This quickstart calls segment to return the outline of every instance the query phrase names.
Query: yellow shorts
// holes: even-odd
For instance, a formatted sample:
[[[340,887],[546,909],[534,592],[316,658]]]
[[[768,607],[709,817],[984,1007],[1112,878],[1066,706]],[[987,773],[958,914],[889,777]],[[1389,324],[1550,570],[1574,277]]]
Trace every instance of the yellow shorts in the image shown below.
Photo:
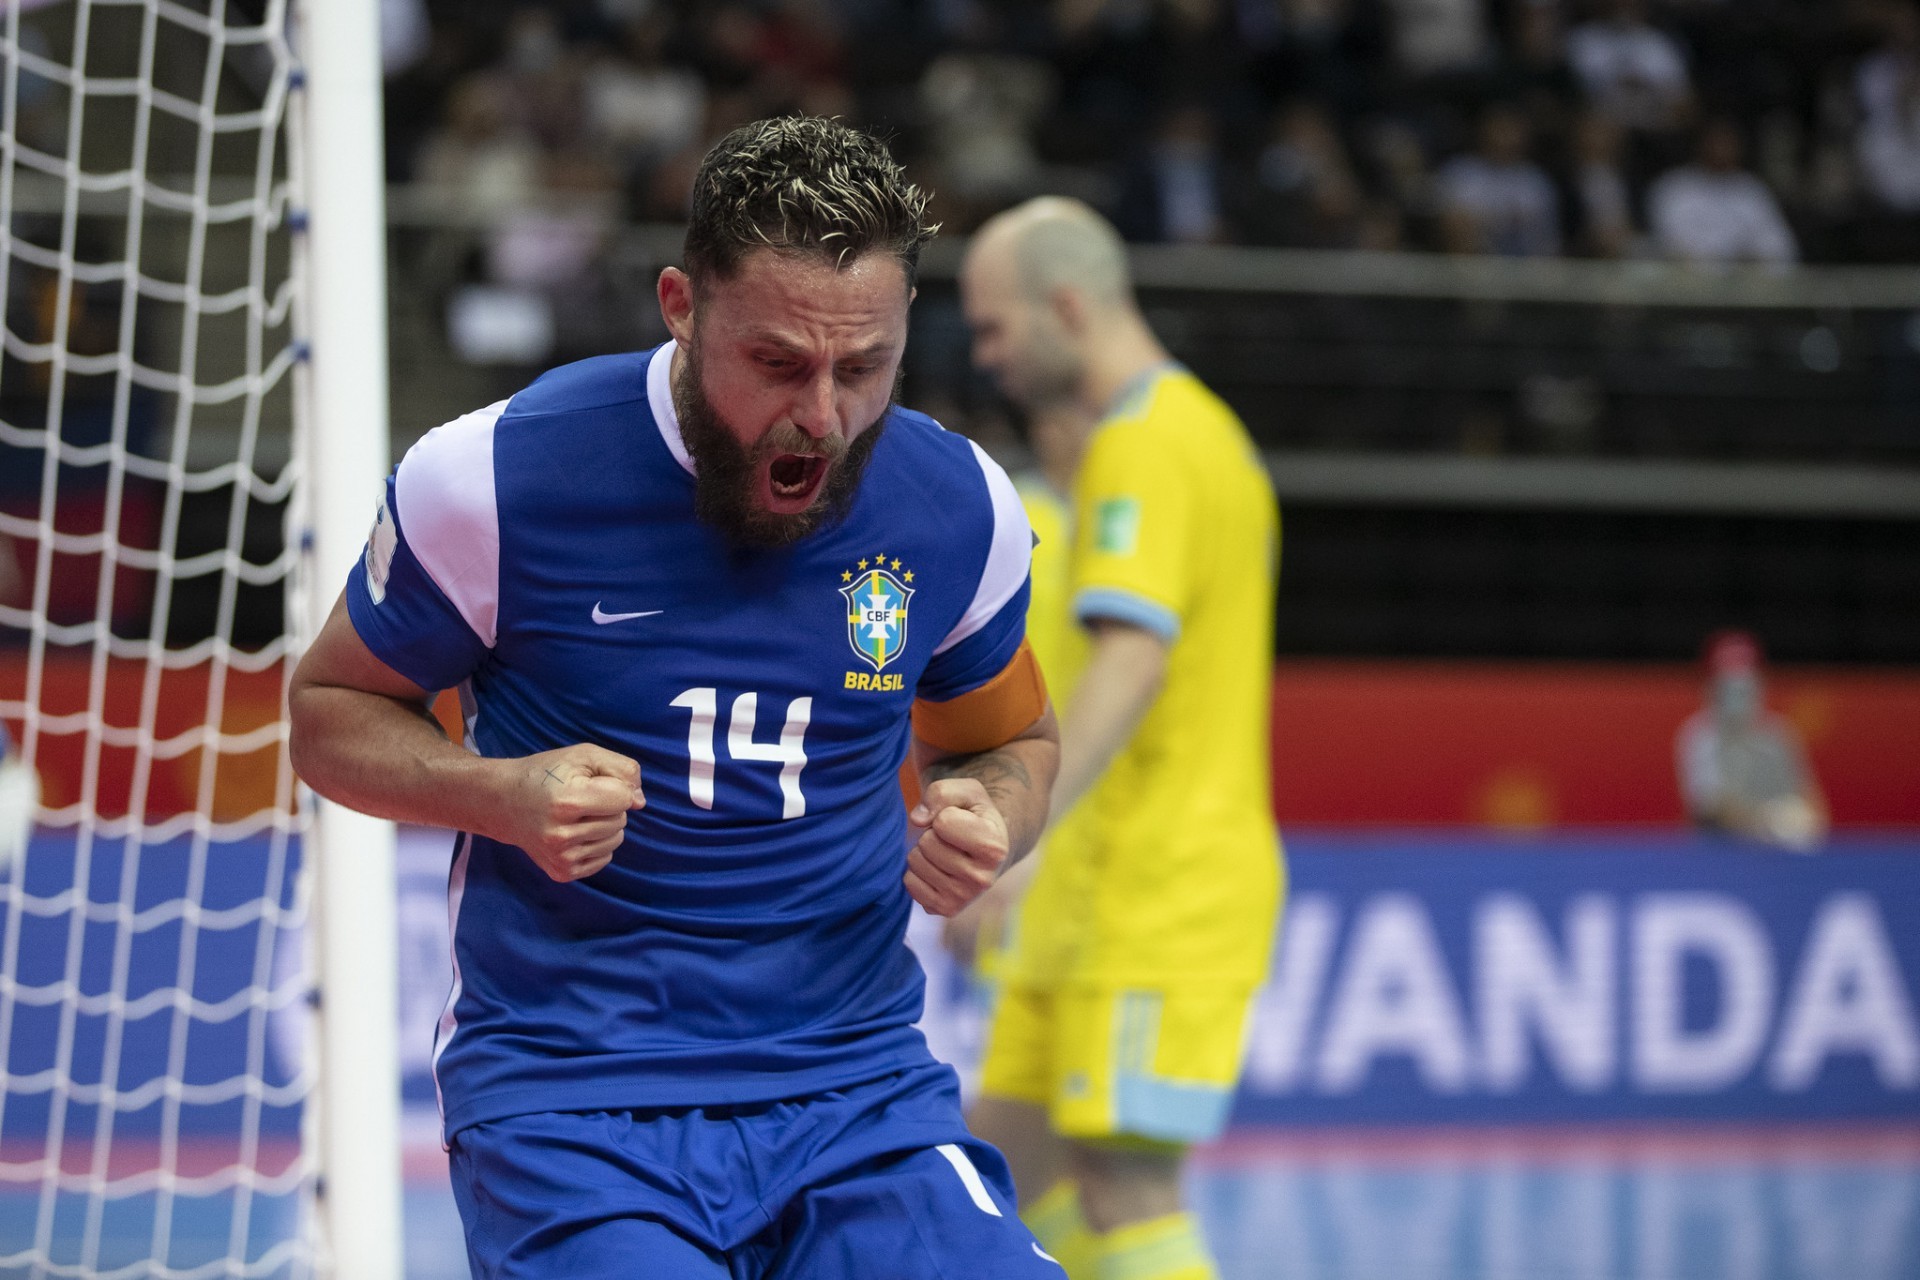
[[[1080,986],[1049,990],[1007,983],[998,993],[982,1069],[982,1094],[1046,1107],[1056,1133],[1073,1138],[1130,1137],[1185,1144],[1215,1138],[1225,1126],[1242,1060],[1254,991],[1237,985],[1187,985],[1157,988]]]

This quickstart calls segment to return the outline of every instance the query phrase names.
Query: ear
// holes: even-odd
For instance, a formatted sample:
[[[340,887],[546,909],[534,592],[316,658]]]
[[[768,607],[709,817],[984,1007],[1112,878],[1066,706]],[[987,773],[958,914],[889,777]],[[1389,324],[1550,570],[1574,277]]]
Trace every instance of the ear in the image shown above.
[[[1047,304],[1057,322],[1069,333],[1077,337],[1084,336],[1090,319],[1085,298],[1081,292],[1070,285],[1057,285],[1048,295]]]
[[[671,336],[684,347],[691,343],[693,335],[694,298],[691,278],[678,267],[666,267],[660,275],[656,286],[663,320]]]

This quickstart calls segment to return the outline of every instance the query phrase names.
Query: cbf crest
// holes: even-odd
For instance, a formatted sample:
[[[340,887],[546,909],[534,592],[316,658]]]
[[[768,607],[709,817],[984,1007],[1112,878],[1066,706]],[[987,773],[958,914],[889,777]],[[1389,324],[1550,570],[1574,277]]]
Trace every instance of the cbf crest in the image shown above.
[[[883,670],[906,650],[910,598],[914,593],[912,570],[901,571],[901,560],[882,557],[859,560],[857,570],[843,571],[840,592],[847,604],[848,641],[856,654],[877,673]]]

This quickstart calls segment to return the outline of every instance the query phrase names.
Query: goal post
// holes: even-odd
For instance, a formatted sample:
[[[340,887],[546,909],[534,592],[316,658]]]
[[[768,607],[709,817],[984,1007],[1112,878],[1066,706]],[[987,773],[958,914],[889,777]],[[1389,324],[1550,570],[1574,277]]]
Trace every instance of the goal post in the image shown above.
[[[371,522],[389,456],[379,0],[0,0],[0,729],[0,768],[38,774],[39,807],[24,846],[0,811],[0,1276],[399,1280],[402,1273],[395,855],[392,826],[312,799],[288,767],[286,685],[304,644],[327,614]]]
[[[313,634],[327,615],[370,526],[377,492],[389,468],[385,217],[379,0],[299,0],[297,18],[307,94],[295,107],[305,149],[309,417],[305,423],[312,518],[307,586],[307,634]],[[317,799],[307,844],[317,885],[316,915],[319,1075],[317,1138],[322,1179],[317,1199],[323,1230],[323,1264],[340,1280],[400,1280],[402,1272],[396,845],[393,825]]]

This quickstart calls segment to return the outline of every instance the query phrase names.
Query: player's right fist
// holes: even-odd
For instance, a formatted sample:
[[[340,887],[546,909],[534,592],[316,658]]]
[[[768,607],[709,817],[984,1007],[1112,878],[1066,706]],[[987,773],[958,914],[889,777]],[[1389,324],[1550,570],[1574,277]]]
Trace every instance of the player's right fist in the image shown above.
[[[606,866],[624,839],[627,813],[644,807],[639,764],[632,759],[591,744],[582,744],[506,762],[515,783],[502,839],[519,847],[554,881],[565,883],[591,876]]]

